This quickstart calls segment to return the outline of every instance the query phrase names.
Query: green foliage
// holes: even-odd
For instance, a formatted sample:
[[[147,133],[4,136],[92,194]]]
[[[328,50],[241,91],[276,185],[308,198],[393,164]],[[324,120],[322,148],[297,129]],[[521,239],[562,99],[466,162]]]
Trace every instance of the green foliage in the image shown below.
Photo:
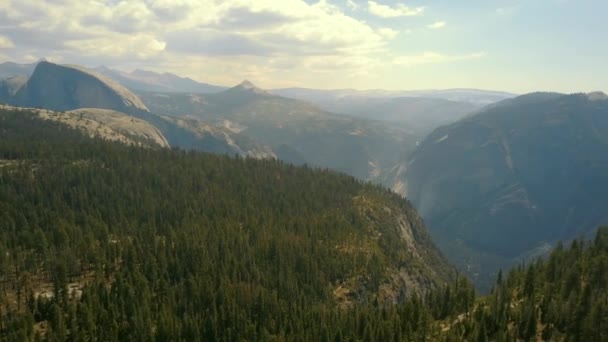
[[[477,310],[479,314],[461,322],[456,330],[466,326],[473,326],[476,331],[482,330],[489,340],[503,341],[505,331],[521,340],[604,341],[608,339],[608,227],[599,228],[594,242],[573,241],[569,249],[565,250],[560,244],[547,259],[525,267],[520,267],[510,272],[506,280],[497,283],[491,294],[480,303]],[[474,338],[473,334],[465,332],[459,337],[463,339]]]
[[[449,269],[433,246],[419,219],[407,201],[386,190],[331,171],[292,166],[273,160],[264,161],[173,150],[153,150],[94,140],[50,121],[42,121],[25,112],[0,113],[0,340],[32,340],[37,336],[51,340],[295,340],[428,340],[435,332],[434,321],[471,308],[472,288],[462,279],[454,289],[442,288],[436,293],[421,295],[446,280]],[[414,279],[398,306],[383,302],[381,294],[398,270]],[[399,213],[405,213],[417,251],[408,246],[392,217]],[[357,287],[349,308],[340,305],[333,291],[340,285]],[[426,303],[441,303],[441,311],[430,310]],[[51,289],[47,295],[36,295],[46,283]],[[15,293],[22,293],[14,306]]]
[[[408,202],[386,190],[331,171],[286,165],[278,161],[242,159],[173,150],[152,150],[89,139],[78,132],[19,111],[0,113],[0,340],[105,340],[418,341],[473,341],[552,340],[598,341],[608,340],[608,228],[601,228],[592,242],[575,241],[566,249],[559,243],[547,259],[500,274],[489,296],[479,299],[465,277],[459,277],[449,286],[439,285],[449,272]],[[383,300],[383,294],[400,271],[417,280],[418,292],[406,286],[398,288],[407,292],[396,304]],[[417,250],[412,250],[401,234],[397,213],[405,213]],[[348,306],[336,294],[337,288],[351,286]]]

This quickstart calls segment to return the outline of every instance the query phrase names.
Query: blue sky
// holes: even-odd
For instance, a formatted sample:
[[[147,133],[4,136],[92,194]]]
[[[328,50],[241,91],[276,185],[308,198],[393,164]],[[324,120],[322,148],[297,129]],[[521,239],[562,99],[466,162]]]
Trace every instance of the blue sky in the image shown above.
[[[247,77],[265,88],[292,86],[319,88],[348,88],[419,89],[464,87],[503,90],[521,93],[539,90],[569,92],[608,90],[608,45],[605,38],[608,33],[608,2],[597,0],[467,0],[413,0],[409,1],[309,0],[123,0],[56,0],[41,2],[37,0],[5,0],[0,3],[0,61],[30,62],[42,58],[61,63],[73,63],[91,66],[105,65],[128,71],[137,68],[172,72],[210,83],[232,85]]]

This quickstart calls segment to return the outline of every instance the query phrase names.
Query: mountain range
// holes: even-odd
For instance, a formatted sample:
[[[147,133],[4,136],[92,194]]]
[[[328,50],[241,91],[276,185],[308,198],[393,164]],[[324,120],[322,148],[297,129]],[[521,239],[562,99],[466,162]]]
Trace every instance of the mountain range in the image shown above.
[[[241,136],[239,133],[219,125],[215,126],[193,120],[180,121],[162,114],[151,113],[139,97],[119,83],[92,70],[73,65],[62,65],[41,61],[35,67],[30,76],[14,76],[0,82],[0,101],[12,106],[47,109],[58,112],[86,109],[99,109],[112,111],[117,115],[140,119],[157,128],[162,135],[162,140],[166,141],[170,146],[201,150],[214,153],[223,153],[260,158],[274,158],[275,156],[269,148],[253,142],[250,138]],[[115,125],[122,123],[124,131],[132,129],[128,120],[113,121]]]
[[[119,82],[128,88],[134,90],[143,91],[166,92],[180,92],[203,93],[212,93],[221,91],[226,89],[226,87],[212,85],[195,81],[186,77],[182,77],[169,73],[158,73],[150,71],[138,69],[131,72],[125,72],[102,66],[93,69],[103,75],[113,79]]]
[[[332,104],[343,99],[353,98],[356,99],[366,98],[373,99],[386,99],[408,97],[435,99],[440,99],[457,102],[464,102],[481,106],[490,104],[516,96],[515,94],[506,92],[474,89],[455,89],[433,90],[384,90],[380,89],[372,90],[341,89],[337,90],[326,90],[302,88],[283,88],[272,90],[272,92],[282,96],[304,100],[315,103],[324,104],[323,106],[332,106]]]
[[[463,89],[420,92],[289,89],[265,90],[248,81],[230,88],[204,88],[205,84],[173,75],[139,71],[125,73],[107,68],[91,70],[78,66],[60,65],[42,61],[35,64],[0,64],[0,75],[8,77],[0,82],[0,102],[9,106],[31,108],[38,116],[76,128],[90,136],[157,148],[171,147],[262,159],[279,159],[288,163],[333,169],[363,180],[379,183],[408,198],[424,218],[435,241],[452,262],[475,280],[480,289],[487,290],[499,269],[546,254],[560,241],[567,241],[581,235],[591,235],[597,226],[608,221],[604,204],[608,202],[602,190],[607,186],[608,159],[604,157],[608,134],[608,100],[604,93],[577,94],[535,93],[519,96],[507,93]]]
[[[162,74],[138,70],[126,73],[103,67],[91,70],[75,66],[64,66],[42,61],[36,64],[19,65],[14,63],[0,64],[0,74],[11,77],[0,82],[0,100],[12,105],[45,108],[53,110],[70,110],[78,108],[101,108],[115,110],[147,120],[159,128],[172,146],[201,149],[205,151],[264,157],[276,157],[291,162],[332,168],[365,179],[380,182],[391,178],[386,174],[402,158],[408,155],[431,128],[456,120],[479,105],[427,98],[381,98],[376,94],[373,99],[359,98],[355,101],[343,102],[344,111],[339,115],[323,109],[316,103],[283,97],[257,87],[247,80],[234,88],[203,88],[207,85],[166,73]],[[198,93],[212,90],[216,93]],[[179,122],[169,116],[181,118]],[[105,98],[109,93],[116,96]],[[148,91],[155,88],[162,91]],[[205,139],[200,138],[205,131]]]
[[[176,117],[194,118],[218,125],[230,127],[277,151],[277,157],[289,161],[300,160],[311,165],[330,168],[350,174],[360,179],[379,180],[384,171],[399,161],[399,157],[414,147],[418,136],[404,129],[383,122],[334,114],[323,110],[311,103],[277,96],[252,84],[249,80],[225,91],[213,94],[168,93],[138,92],[139,97],[154,112],[162,112]]]
[[[443,124],[451,123],[480,108],[482,104],[513,96],[506,93],[462,89],[438,91],[393,91],[317,90],[296,88],[263,90],[247,81],[234,88],[214,86],[171,74],[137,70],[129,73],[106,67],[99,67],[86,73],[96,75],[106,83],[118,84],[137,94],[146,107],[151,106],[153,113],[165,118],[171,116],[204,121],[196,128],[185,129],[183,119],[178,128],[144,112],[137,113],[160,127],[173,145],[188,148],[201,148],[213,152],[219,151],[245,155],[274,156],[290,162],[332,168],[365,179],[392,185],[395,178],[390,171],[414,150],[417,142],[422,140],[431,130]],[[15,94],[27,80],[38,64],[2,63],[0,67],[0,75],[12,77],[0,82],[0,99],[7,103],[53,109],[61,109],[50,104],[40,105],[33,100],[46,95],[33,93],[28,100]],[[208,136],[214,139],[223,137],[225,144],[200,144],[195,142],[202,126],[215,129]],[[115,106],[88,103],[85,107],[100,107],[133,113]],[[234,141],[243,141],[249,146],[244,154],[242,148],[234,146]],[[66,108],[72,109],[84,106],[71,102]],[[66,105],[65,100],[53,95],[57,102]],[[238,135],[238,139],[225,137]]]

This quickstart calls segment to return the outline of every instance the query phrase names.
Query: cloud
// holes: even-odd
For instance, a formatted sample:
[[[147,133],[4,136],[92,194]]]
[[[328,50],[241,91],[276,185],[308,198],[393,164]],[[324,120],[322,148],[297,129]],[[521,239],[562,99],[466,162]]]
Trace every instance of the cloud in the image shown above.
[[[109,57],[127,57],[141,59],[146,59],[163,51],[166,47],[166,43],[151,35],[145,34],[140,34],[125,36],[115,34],[97,38],[84,40],[74,40],[65,42],[65,47],[77,50],[84,56],[96,56],[101,55]],[[120,39],[120,44],[114,43]]]
[[[428,63],[439,63],[472,58],[471,55],[457,56],[428,53],[418,56],[396,56],[391,50],[392,43],[399,35],[412,33],[407,30],[397,31],[394,27],[376,24],[351,15],[351,11],[367,9],[376,16],[388,18],[421,15],[425,8],[401,5],[387,6],[374,1],[343,0],[337,1],[323,0],[50,0],[0,0],[0,44],[2,58],[21,62],[47,58],[54,61],[94,66],[103,64],[125,70],[137,68],[174,72],[208,82],[229,85],[245,77],[276,85],[320,85],[325,87],[379,74],[388,69]]]
[[[240,56],[245,55],[268,56],[275,52],[275,48],[248,36],[231,33],[225,33],[220,31],[199,29],[190,29],[192,30],[179,31],[171,33],[165,37],[168,41],[167,48],[169,51],[197,55],[222,56]]]
[[[438,21],[428,25],[427,24],[427,28],[434,29],[440,29],[446,26],[446,22],[442,21]]]
[[[9,49],[14,47],[14,45],[12,41],[7,37],[0,35],[0,49]]]
[[[469,60],[482,58],[486,56],[486,52],[479,52],[463,55],[448,55],[435,52],[425,52],[418,55],[413,55],[399,56],[394,59],[393,62],[394,65],[400,65],[409,67],[419,65],[428,64],[447,63],[452,62]]]
[[[379,17],[386,18],[391,18],[421,15],[424,11],[424,7],[409,7],[403,4],[398,4],[397,6],[393,7],[386,5],[381,4],[374,1],[368,1],[368,9],[371,14]]]
[[[235,30],[244,30],[269,29],[287,24],[293,19],[283,13],[267,10],[255,11],[250,8],[244,7],[229,8],[218,21],[217,25],[221,28]]]
[[[6,26],[5,35],[10,39],[21,42],[19,48],[45,49],[50,50],[75,49],[83,51],[91,47],[90,53],[109,54],[113,56],[131,54],[140,58],[162,52],[164,48],[175,53],[207,53],[211,55],[224,54],[228,55],[249,54],[266,56],[281,50],[286,54],[291,50],[308,54],[329,54],[362,53],[382,49],[395,35],[390,30],[373,27],[365,22],[346,15],[341,9],[324,0],[311,4],[303,0],[260,0],[253,2],[245,0],[141,0],[119,1],[110,0],[92,1],[68,0],[50,1],[40,4],[38,0],[5,0],[0,6],[0,10],[8,9],[0,17],[4,23],[10,18],[15,24]],[[138,53],[132,46],[142,47],[144,51]],[[188,39],[192,41],[192,46],[187,46]],[[99,45],[106,41],[110,46]],[[212,44],[225,46],[201,46]]]

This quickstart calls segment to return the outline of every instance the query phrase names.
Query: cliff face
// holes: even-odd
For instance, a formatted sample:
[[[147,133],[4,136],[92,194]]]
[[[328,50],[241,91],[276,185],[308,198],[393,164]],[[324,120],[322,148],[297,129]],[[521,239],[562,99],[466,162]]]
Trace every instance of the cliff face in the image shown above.
[[[608,223],[608,197],[604,190],[608,185],[608,158],[605,151],[608,144],[608,101],[602,93],[565,95],[546,93],[535,93],[508,100],[486,108],[478,114],[451,125],[439,128],[426,138],[405,165],[407,171],[402,179],[409,198],[425,220],[437,242],[449,259],[471,275],[490,284],[499,268],[506,268],[515,263],[543,254],[556,243],[592,233],[597,226]]]
[[[135,111],[149,111],[139,98],[123,86],[92,71],[76,66],[59,65],[43,61],[39,63],[32,75],[9,102],[19,106],[44,108],[59,111],[63,111],[81,108],[95,108],[108,109],[128,113]]]

